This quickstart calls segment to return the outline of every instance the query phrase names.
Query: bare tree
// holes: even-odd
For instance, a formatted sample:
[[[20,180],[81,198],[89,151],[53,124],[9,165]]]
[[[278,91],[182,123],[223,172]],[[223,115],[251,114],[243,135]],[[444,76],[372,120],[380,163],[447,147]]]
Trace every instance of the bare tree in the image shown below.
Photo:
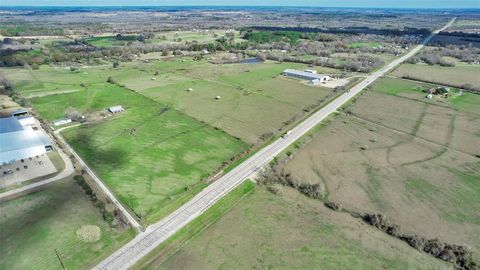
[[[76,121],[80,119],[82,115],[81,114],[81,113],[74,108],[70,107],[72,108],[68,108],[65,113],[66,117],[72,120],[72,121]]]

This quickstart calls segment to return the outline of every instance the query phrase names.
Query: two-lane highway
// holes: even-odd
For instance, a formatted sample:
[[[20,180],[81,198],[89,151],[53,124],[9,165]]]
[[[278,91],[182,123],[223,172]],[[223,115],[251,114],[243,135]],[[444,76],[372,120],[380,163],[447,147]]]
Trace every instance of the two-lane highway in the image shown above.
[[[127,269],[132,266],[156,247],[194,219],[203,213],[211,206],[221,198],[244,181],[254,173],[262,168],[276,156],[310,130],[377,79],[393,69],[395,67],[414,55],[426,45],[438,32],[442,31],[451,25],[455,19],[453,19],[444,27],[434,32],[429,36],[419,45],[403,56],[395,60],[381,69],[368,76],[361,82],[337,98],[292,129],[291,133],[284,138],[280,138],[264,148],[213,183],[202,191],[188,202],[167,217],[150,226],[143,232],[137,235],[134,239],[118,250],[93,269]]]

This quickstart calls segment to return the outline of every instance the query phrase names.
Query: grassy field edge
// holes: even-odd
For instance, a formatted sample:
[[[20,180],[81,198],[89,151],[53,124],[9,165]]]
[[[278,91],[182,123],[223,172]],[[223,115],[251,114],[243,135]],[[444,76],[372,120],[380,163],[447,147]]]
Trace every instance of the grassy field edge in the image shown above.
[[[172,236],[166,241],[157,247],[135,265],[132,269],[150,269],[151,265],[150,264],[162,257],[164,258],[162,262],[167,260],[182,248],[186,244],[197,236],[211,225],[213,224],[228,212],[246,197],[252,193],[255,188],[255,184],[248,180],[237,187],[216,203],[205,212]]]

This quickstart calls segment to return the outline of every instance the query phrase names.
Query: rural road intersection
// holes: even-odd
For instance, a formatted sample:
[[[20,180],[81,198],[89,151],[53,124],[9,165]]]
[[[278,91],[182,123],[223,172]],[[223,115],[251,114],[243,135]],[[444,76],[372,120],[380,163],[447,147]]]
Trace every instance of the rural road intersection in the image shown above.
[[[220,199],[252,175],[263,168],[267,164],[276,156],[293,143],[359,93],[376,80],[390,71],[395,67],[414,55],[422,49],[435,35],[449,27],[455,21],[455,17],[444,27],[434,32],[430,35],[420,44],[404,55],[396,59],[381,69],[369,75],[362,81],[302,122],[292,129],[288,136],[278,139],[269,145],[260,150],[254,155],[214,182],[203,190],[188,202],[171,214],[158,222],[146,228],[144,232],[139,233],[135,238],[104,260],[93,269],[127,269],[132,266],[155,248],[190,222],[199,216]]]

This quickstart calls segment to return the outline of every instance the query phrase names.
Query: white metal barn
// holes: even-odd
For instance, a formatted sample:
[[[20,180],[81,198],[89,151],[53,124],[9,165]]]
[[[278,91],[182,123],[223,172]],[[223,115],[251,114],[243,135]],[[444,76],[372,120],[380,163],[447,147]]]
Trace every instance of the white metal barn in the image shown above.
[[[310,81],[313,84],[317,84],[324,83],[331,79],[330,76],[327,75],[314,73],[313,70],[303,71],[291,69],[287,69],[283,71],[283,75],[286,76],[293,77]]]
[[[41,155],[52,149],[53,147],[51,142],[43,132],[39,130],[37,131],[33,130],[31,126],[22,126],[16,117],[10,117],[8,118],[0,118],[0,164],[15,162],[15,161]]]

